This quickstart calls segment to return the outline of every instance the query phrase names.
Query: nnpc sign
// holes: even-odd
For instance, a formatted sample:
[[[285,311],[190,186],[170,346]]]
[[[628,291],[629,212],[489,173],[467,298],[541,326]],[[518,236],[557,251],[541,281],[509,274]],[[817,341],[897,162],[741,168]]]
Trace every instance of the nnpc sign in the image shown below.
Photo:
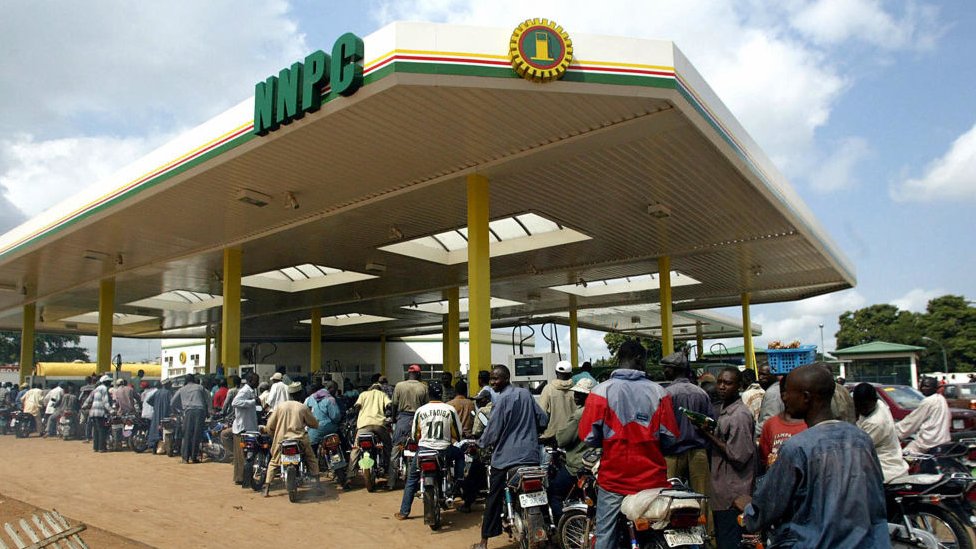
[[[362,84],[364,47],[362,39],[352,33],[346,33],[338,38],[334,44],[331,56],[319,50],[308,55],[303,62],[297,62],[281,70],[277,76],[271,76],[255,85],[254,112],[254,134],[263,135],[304,116],[304,113],[317,111],[321,106],[325,89],[331,86],[330,97],[353,95]]]

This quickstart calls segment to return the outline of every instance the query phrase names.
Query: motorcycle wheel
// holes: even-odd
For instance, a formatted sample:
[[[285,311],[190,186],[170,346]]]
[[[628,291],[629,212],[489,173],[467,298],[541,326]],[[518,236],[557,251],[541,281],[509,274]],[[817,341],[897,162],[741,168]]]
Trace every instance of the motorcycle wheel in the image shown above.
[[[24,421],[18,421],[16,428],[16,438],[28,438],[33,430],[32,422]]]
[[[346,483],[346,472],[345,468],[341,468],[333,471],[334,479],[336,483],[340,486],[344,486]]]
[[[132,435],[129,442],[130,448],[136,453],[144,453],[148,448],[148,444],[147,440],[148,436],[148,432],[141,430],[135,430]]]
[[[284,473],[285,477],[285,482],[288,493],[289,501],[295,503],[298,498],[298,472],[297,467],[293,465],[289,465],[285,469]]]
[[[915,528],[931,533],[938,539],[940,548],[955,549],[973,549],[973,544],[966,526],[954,513],[938,506],[926,505],[918,505],[906,509],[906,515],[910,524]]]
[[[559,521],[557,528],[556,535],[562,549],[588,549],[592,547],[594,531],[594,525],[587,513],[581,510],[572,510],[564,512]]]
[[[246,489],[251,487],[253,481],[254,469],[254,464],[252,460],[246,460],[243,466],[243,481],[242,488]]]
[[[376,488],[375,483],[374,470],[371,468],[363,470],[363,475],[365,486],[368,492],[374,492]]]
[[[542,512],[538,507],[534,507],[527,510],[521,510],[516,512],[524,513],[524,519],[522,533],[520,540],[520,548],[525,549],[541,549],[548,546],[548,540],[546,539],[533,542],[529,540],[529,529],[544,523],[545,519]]]
[[[178,437],[172,436],[170,439],[170,445],[169,450],[167,455],[170,457],[174,457],[180,453],[182,442]]]
[[[424,512],[424,521],[432,531],[440,530],[442,524],[441,517],[441,511],[439,503],[439,489],[436,485],[424,490],[423,496]]]
[[[222,462],[226,459],[226,451],[221,443],[204,443],[202,447],[203,452],[213,461]]]
[[[264,488],[266,473],[267,475],[268,456],[265,454],[261,454],[252,466],[252,474],[250,477],[250,485],[253,491],[259,491]],[[245,483],[247,483],[248,479],[245,479]]]

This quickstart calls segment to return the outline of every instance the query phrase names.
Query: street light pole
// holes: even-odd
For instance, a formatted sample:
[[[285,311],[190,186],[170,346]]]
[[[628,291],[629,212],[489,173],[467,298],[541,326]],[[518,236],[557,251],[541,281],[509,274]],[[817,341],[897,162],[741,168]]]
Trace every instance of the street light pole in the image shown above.
[[[821,352],[821,361],[825,360],[825,353],[824,338],[823,331],[824,325],[825,324],[821,323],[819,324],[821,345],[820,344]]]
[[[947,365],[947,361],[946,350],[943,344],[937,340],[927,336],[924,336],[920,339],[932,342],[938,345],[941,349],[943,361],[943,369],[945,373],[950,373]]]

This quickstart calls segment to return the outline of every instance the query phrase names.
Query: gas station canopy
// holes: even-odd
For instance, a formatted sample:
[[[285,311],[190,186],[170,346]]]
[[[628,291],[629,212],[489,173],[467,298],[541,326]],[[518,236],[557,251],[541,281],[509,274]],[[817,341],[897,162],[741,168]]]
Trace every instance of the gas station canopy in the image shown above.
[[[544,82],[548,74],[519,75],[508,55],[512,30],[396,22],[365,38],[359,61],[354,41],[344,35],[331,52],[331,86],[322,80],[302,89],[325,94],[320,108],[303,109],[283,99],[289,86],[304,86],[322,66],[322,57],[309,55],[301,69],[259,82],[253,97],[0,237],[0,329],[21,329],[24,304],[37,304],[37,331],[88,334],[96,330],[100,280],[115,278],[114,334],[139,337],[194,337],[220,321],[224,249],[242,250],[241,338],[307,341],[311,308],[320,308],[325,339],[353,340],[441,331],[449,288],[468,296],[466,175],[478,174],[489,179],[491,325],[564,319],[571,305],[579,309],[579,326],[660,336],[660,320],[655,321],[661,276],[671,280],[675,337],[694,337],[695,325],[713,326],[716,334],[741,335],[742,325],[701,310],[740,305],[743,293],[755,304],[795,300],[853,287],[855,271],[795,193],[681,53],[671,42],[571,34],[573,57],[561,79]],[[670,257],[670,272],[659,272],[658,257]],[[361,65],[362,86],[354,77]]]

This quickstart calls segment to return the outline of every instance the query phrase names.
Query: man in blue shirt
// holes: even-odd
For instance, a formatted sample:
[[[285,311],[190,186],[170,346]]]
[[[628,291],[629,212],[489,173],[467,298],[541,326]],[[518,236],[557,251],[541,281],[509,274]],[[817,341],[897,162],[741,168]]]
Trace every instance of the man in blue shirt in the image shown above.
[[[851,424],[833,419],[831,404],[835,389],[831,374],[817,364],[793,369],[783,387],[782,397],[787,411],[792,417],[804,419],[809,428],[787,440],[780,448],[777,459],[752,498],[742,496],[736,499],[736,506],[744,510],[744,526],[749,532],[775,526],[773,547],[829,547],[833,549],[869,549],[890,547],[881,468],[871,440],[867,434]]]
[[[478,443],[481,448],[493,447],[489,476],[489,491],[486,501],[482,527],[482,538],[479,544],[475,544],[471,549],[487,549],[488,538],[502,534],[501,512],[504,501],[504,492],[508,471],[520,466],[540,464],[539,434],[548,426],[548,418],[528,390],[510,385],[510,372],[507,367],[499,365],[492,369],[489,382],[493,390],[497,392],[489,422]]]
[[[717,419],[709,396],[702,388],[690,382],[690,366],[684,354],[679,352],[669,363],[662,360],[664,376],[672,382],[666,387],[666,393],[670,395],[679,430],[679,434],[673,444],[663,450],[667,465],[669,478],[685,478],[689,480],[691,488],[701,494],[711,494],[710,468],[708,453],[708,442],[704,436],[678,408],[683,408]],[[710,535],[714,534],[714,526],[711,513],[707,508],[704,513],[707,518],[707,528]]]

